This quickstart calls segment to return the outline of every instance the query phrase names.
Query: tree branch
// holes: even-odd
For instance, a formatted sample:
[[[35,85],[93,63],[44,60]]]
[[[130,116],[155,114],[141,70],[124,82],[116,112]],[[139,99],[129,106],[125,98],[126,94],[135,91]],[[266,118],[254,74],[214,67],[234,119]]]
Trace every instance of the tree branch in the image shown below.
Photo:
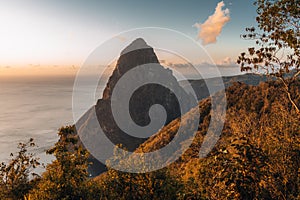
[[[293,79],[296,79],[297,76],[300,75],[300,69],[295,75],[294,73]]]
[[[288,96],[288,98],[291,103],[296,110],[297,114],[300,114],[300,111],[298,107],[294,101],[291,97],[291,95],[289,91],[289,88],[287,84],[284,79],[285,78],[279,77],[278,77],[282,82],[284,85],[286,92]]]

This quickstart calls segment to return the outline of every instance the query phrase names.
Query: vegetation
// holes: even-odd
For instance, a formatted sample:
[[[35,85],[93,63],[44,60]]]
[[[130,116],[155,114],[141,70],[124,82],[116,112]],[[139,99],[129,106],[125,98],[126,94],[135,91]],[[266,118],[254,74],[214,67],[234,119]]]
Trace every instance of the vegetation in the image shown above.
[[[89,178],[87,171],[89,154],[79,141],[74,126],[62,127],[59,131],[60,140],[46,153],[54,155],[56,159],[46,167],[46,171],[40,176],[35,175],[32,170],[40,165],[37,158],[27,150],[35,146],[33,139],[18,145],[19,153],[11,155],[11,162],[0,164],[0,199],[62,199],[66,200],[93,199],[214,199],[278,199],[287,200],[300,199],[300,139],[299,106],[300,102],[299,55],[299,0],[256,0],[258,16],[256,20],[261,33],[257,33],[255,28],[247,28],[248,34],[242,37],[256,40],[259,50],[254,47],[248,48],[248,54],[242,53],[238,60],[242,70],[255,70],[278,77],[280,80],[262,83],[258,86],[251,86],[237,82],[226,90],[227,112],[225,123],[221,136],[211,152],[204,158],[199,158],[199,150],[208,129],[211,115],[211,102],[210,97],[199,102],[200,117],[198,129],[195,138],[188,138],[193,141],[189,148],[178,160],[167,167],[150,173],[126,173],[109,168],[108,171],[95,178]],[[193,109],[183,117],[187,120],[174,120],[151,137],[135,151],[141,153],[147,153],[161,148],[170,142],[177,132],[181,122],[188,120],[197,109]],[[117,154],[107,162],[114,162],[127,155],[121,155]],[[285,49],[286,59],[281,59],[277,54]],[[292,77],[288,78],[283,74],[293,72]],[[122,163],[127,168],[130,164]]]
[[[46,171],[39,177],[35,176],[29,181],[28,174],[38,163],[35,157],[27,152],[27,148],[33,146],[33,141],[20,145],[20,153],[12,159],[11,163],[1,168],[1,199],[138,199],[292,199],[300,199],[300,127],[298,115],[285,94],[282,82],[274,81],[266,83],[262,83],[258,86],[251,86],[240,83],[236,83],[227,89],[227,114],[224,128],[221,137],[210,154],[204,158],[199,158],[199,150],[208,127],[210,119],[210,98],[203,100],[199,104],[201,118],[199,124],[198,131],[190,147],[177,161],[166,168],[148,173],[126,173],[111,169],[95,178],[89,178],[87,172],[88,160],[88,152],[78,143],[78,139],[73,126],[64,127],[59,130],[60,140],[48,152],[57,158],[46,167]],[[180,120],[174,120],[136,150],[140,152],[149,152],[160,148],[171,141],[180,124]],[[300,80],[296,79],[291,84],[291,89],[295,95],[300,93]],[[293,96],[295,102],[300,103],[299,96]],[[117,153],[109,162],[120,158]],[[185,117],[189,118],[189,113]],[[13,170],[9,166],[14,166]]]
[[[37,159],[33,153],[28,152],[28,148],[32,148],[36,146],[32,138],[28,142],[24,143],[19,143],[18,147],[19,151],[15,156],[12,152],[10,162],[6,163],[1,163],[0,168],[0,199],[22,199],[24,195],[25,195],[35,186],[36,182],[39,178],[34,172],[33,174],[33,169],[40,165]],[[28,179],[31,174],[35,178],[31,181]]]
[[[245,71],[254,70],[260,73],[265,73],[279,78],[283,83],[283,85],[290,101],[300,115],[299,105],[297,105],[291,95],[290,86],[290,82],[297,78],[300,73],[300,25],[299,20],[300,16],[299,7],[299,0],[256,0],[254,4],[257,6],[257,15],[256,20],[258,24],[258,32],[255,27],[246,28],[247,34],[241,35],[245,39],[256,40],[256,47],[252,47],[248,48],[248,53],[242,52],[237,61],[241,67],[241,71]],[[283,75],[290,72],[290,76],[287,78]]]
[[[118,171],[113,169],[109,169],[106,173],[97,178],[97,182],[102,189],[101,199],[124,199],[122,200],[131,199],[143,199],[147,200],[158,199],[176,199],[177,191],[179,186],[174,178],[170,176],[167,170],[165,169],[154,172],[148,173],[127,173]]]
[[[300,127],[298,115],[293,108],[284,92],[281,82],[275,81],[276,82],[263,83],[258,86],[249,86],[245,84],[237,83],[227,89],[227,101],[228,105],[225,125],[221,137],[211,153],[206,158],[200,159],[198,156],[201,145],[209,124],[210,114],[205,110],[210,108],[210,101],[208,99],[199,103],[200,113],[201,118],[197,134],[189,150],[186,151],[177,162],[168,167],[170,173],[178,181],[184,185],[180,193],[185,195],[183,199],[275,199],[299,199],[300,189],[300,178],[299,174],[300,166]],[[179,123],[174,123],[168,125],[159,133],[141,146],[142,151],[147,152],[160,148],[166,143],[170,142],[170,131],[178,129]],[[291,89],[295,94],[299,94],[300,90],[300,82],[298,78],[291,85]],[[300,95],[294,96],[295,102],[300,103]]]
[[[47,165],[46,170],[42,175],[41,179],[35,188],[30,192],[29,197],[31,199],[70,199],[74,200],[78,199],[99,199],[97,185],[93,183],[93,180],[89,180],[87,171],[88,163],[88,152],[82,146],[78,145],[78,137],[75,133],[75,126],[68,126],[60,129],[59,132],[60,139],[55,145],[52,149],[48,150],[47,153],[55,156],[57,158],[51,164]]]

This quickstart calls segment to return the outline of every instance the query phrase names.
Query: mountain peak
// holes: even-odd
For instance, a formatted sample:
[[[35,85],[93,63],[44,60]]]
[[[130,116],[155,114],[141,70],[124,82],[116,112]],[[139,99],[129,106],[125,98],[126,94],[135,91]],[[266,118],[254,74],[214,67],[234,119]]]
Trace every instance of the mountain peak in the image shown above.
[[[112,104],[120,116],[124,116],[126,110],[122,102],[127,94],[132,94],[127,105],[130,115],[132,121],[139,126],[147,126],[153,120],[160,119],[161,112],[153,112],[150,117],[149,111],[152,106],[158,104],[165,108],[166,114],[165,125],[190,110],[196,103],[183,89],[177,81],[171,70],[163,67],[159,62],[153,48],[148,45],[142,38],[137,38],[123,50],[109,79],[103,92],[103,97],[98,100],[94,108],[95,112],[87,112],[76,126],[80,135],[84,135],[83,138],[92,138],[100,132],[98,131],[103,131],[110,141],[116,144],[122,144],[128,151],[133,151],[151,135],[156,133],[161,127],[157,127],[147,133],[135,133],[139,135],[134,135],[135,131],[132,127],[132,123],[128,123],[127,129],[131,131],[125,131],[116,123],[112,109]],[[168,80],[168,84],[176,91],[177,96],[169,88],[162,85],[153,83],[142,85],[132,93],[131,89],[141,82],[140,80],[160,80],[160,79]],[[126,84],[118,85],[120,91],[112,95],[113,91],[121,78],[129,71],[135,68],[149,63],[132,74],[127,74],[129,78]],[[90,167],[90,171],[94,176],[105,170],[105,167],[94,159],[94,164]],[[93,146],[103,146],[102,141],[87,141]],[[101,129],[95,126],[93,121],[98,120]],[[187,105],[180,105],[181,100],[187,102]]]
[[[118,80],[129,70],[132,69],[137,66],[150,63],[159,63],[158,59],[152,47],[148,45],[147,44],[142,38],[137,38],[131,43],[122,51],[120,56],[117,62],[117,64],[111,76],[103,93],[103,99],[110,99],[112,92],[113,89]]]
[[[121,55],[128,53],[132,51],[138,50],[141,49],[146,49],[151,48],[152,50],[152,47],[147,44],[143,38],[138,38],[136,39],[125,48],[121,53]]]

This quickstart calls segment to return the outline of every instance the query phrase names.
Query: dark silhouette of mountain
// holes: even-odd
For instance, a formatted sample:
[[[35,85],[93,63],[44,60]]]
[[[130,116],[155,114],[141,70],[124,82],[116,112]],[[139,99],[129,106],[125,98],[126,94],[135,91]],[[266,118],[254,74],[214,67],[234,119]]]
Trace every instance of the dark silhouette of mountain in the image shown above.
[[[113,101],[118,104],[114,104],[119,116],[123,117],[122,111],[126,105],[121,104],[117,103],[124,98],[130,92],[130,88],[134,87],[139,81],[150,79],[151,80],[156,80],[165,82],[168,86],[172,87],[172,92],[170,89],[154,82],[143,85],[136,90],[134,92],[130,98],[129,105],[130,116],[136,125],[143,126],[147,126],[150,122],[160,118],[161,112],[153,112],[150,120],[149,110],[152,105],[158,104],[164,107],[166,114],[166,121],[162,126],[154,128],[150,134],[152,135],[165,125],[180,116],[181,112],[185,113],[195,106],[197,101],[184,91],[172,74],[171,70],[167,69],[160,65],[152,47],[148,46],[143,39],[138,38],[122,51],[115,68],[107,83],[103,93],[103,98],[98,100],[97,104],[91,109],[76,123],[77,131],[82,132],[85,138],[95,134],[99,131],[92,123],[95,119],[91,111],[95,110],[97,119],[106,136],[115,144],[120,144],[129,151],[133,151],[148,138],[141,134],[138,138],[124,131],[118,126],[113,115],[111,106]],[[112,94],[119,80],[130,70],[137,69],[136,67],[145,65],[145,67],[139,69],[134,75],[127,77],[127,81],[126,85],[121,85],[120,92],[113,98]],[[94,164],[90,167],[90,171],[93,176],[102,172],[105,168],[102,164],[92,157],[91,160]],[[179,100],[185,101],[183,108],[179,106]],[[130,124],[124,115],[125,124],[130,128]],[[178,96],[180,100],[175,96],[175,92]]]

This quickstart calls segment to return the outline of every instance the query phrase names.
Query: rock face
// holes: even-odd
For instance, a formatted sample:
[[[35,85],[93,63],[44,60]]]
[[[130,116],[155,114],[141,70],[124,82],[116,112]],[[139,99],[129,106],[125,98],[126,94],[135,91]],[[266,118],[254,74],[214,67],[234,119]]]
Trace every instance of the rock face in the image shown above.
[[[180,96],[187,96],[184,91],[179,85],[171,70],[167,69],[160,65],[157,57],[154,52],[153,48],[147,45],[143,39],[138,38],[123,50],[115,68],[104,90],[102,99],[98,100],[96,107],[96,111],[99,123],[109,139],[116,144],[122,144],[128,151],[134,151],[140,144],[144,142],[146,138],[134,137],[127,133],[123,132],[117,125],[112,114],[111,105],[112,92],[115,86],[122,76],[135,67],[145,64],[151,64],[145,69],[141,70],[126,83],[129,85],[123,85],[122,92],[129,93],[130,84],[134,85],[138,80],[142,80],[151,77],[154,81],[157,77],[166,79],[172,83],[175,90],[181,94]],[[140,126],[145,126],[150,123],[149,110],[152,105],[159,104],[163,106],[167,113],[167,119],[165,125],[177,118],[181,115],[179,103],[174,93],[170,91],[171,90],[158,84],[147,84],[138,88],[131,97],[129,104],[129,109],[131,117],[136,124]],[[123,96],[118,94],[116,101],[120,100]],[[191,107],[190,108],[184,108],[186,113]],[[157,129],[152,134],[156,133]],[[123,109],[121,106],[119,109]]]
[[[138,38],[122,51],[116,66],[104,90],[102,99],[98,100],[94,108],[99,123],[106,136],[115,144],[120,144],[128,150],[133,151],[141,144],[148,139],[144,137],[136,137],[131,135],[131,133],[125,132],[119,128],[113,116],[111,107],[112,101],[116,101],[121,100],[123,94],[130,93],[129,88],[139,81],[147,79],[159,80],[163,80],[172,87],[172,92],[170,89],[159,84],[152,83],[143,85],[133,92],[129,102],[129,113],[134,123],[140,126],[147,126],[151,121],[159,117],[159,113],[154,113],[150,120],[149,111],[150,107],[156,104],[163,106],[167,115],[165,125],[187,112],[196,105],[196,100],[184,91],[172,74],[172,71],[161,66],[156,55],[151,47],[147,45],[143,39]],[[112,97],[113,91],[118,82],[128,71],[145,64],[151,64],[141,70],[136,74],[129,77],[130,80],[128,84],[121,86],[122,94],[117,94],[114,100]],[[89,124],[89,116],[91,116],[88,111],[76,124],[77,129],[80,131],[96,131]],[[95,159],[91,158],[94,164],[90,168],[90,172],[92,176],[97,175],[105,170],[105,167]],[[181,108],[179,104],[180,99],[186,102]],[[156,133],[161,127],[159,127],[151,132],[152,135]],[[121,105],[117,105],[117,109],[121,110],[125,109]],[[177,95],[175,97],[174,90]]]
[[[122,76],[124,74],[129,70],[139,65],[150,63],[159,63],[158,59],[154,52],[153,48],[147,45],[145,41],[141,38],[139,38],[134,41],[122,51],[117,63],[117,64],[111,76],[110,77],[105,89],[104,90],[102,99],[107,100],[111,98],[112,91],[115,85]]]

